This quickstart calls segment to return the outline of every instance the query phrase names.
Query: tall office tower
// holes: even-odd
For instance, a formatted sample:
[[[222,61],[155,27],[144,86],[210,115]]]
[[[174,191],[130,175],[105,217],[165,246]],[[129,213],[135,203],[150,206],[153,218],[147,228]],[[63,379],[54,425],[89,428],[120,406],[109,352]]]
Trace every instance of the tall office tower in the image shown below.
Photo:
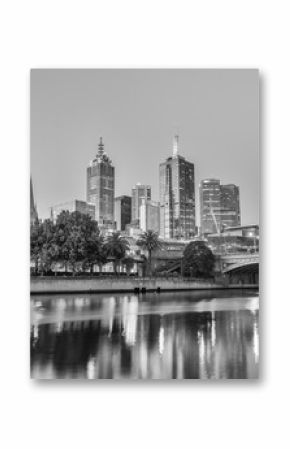
[[[195,234],[195,189],[194,164],[188,161],[179,154],[179,138],[175,135],[173,143],[173,154],[164,162],[159,165],[160,191],[160,237],[170,239],[191,239]]]
[[[240,200],[239,187],[233,184],[226,185],[221,185],[221,220],[223,227],[236,226],[241,225],[240,206]]]
[[[143,185],[139,183],[137,183],[132,189],[132,214],[131,219],[133,223],[139,223],[140,217],[140,208],[143,199],[146,200],[151,200],[151,187],[148,185]]]
[[[239,225],[240,223],[239,188],[233,184],[227,185],[221,185],[219,179],[207,179],[201,181],[199,188],[200,198],[200,219],[201,231],[203,234],[214,233],[219,233],[223,227]]]
[[[160,229],[160,207],[158,202],[150,201],[152,200],[147,200],[147,201],[143,199],[140,208],[140,229],[145,232],[151,230],[155,232],[159,235]]]
[[[38,217],[36,206],[34,200],[33,187],[32,183],[32,179],[30,177],[30,224],[34,224]]]
[[[132,197],[123,195],[116,198],[115,199],[115,213],[116,229],[119,231],[124,231],[126,227],[126,225],[130,223],[131,221],[131,213]]]
[[[220,225],[221,201],[220,180],[216,179],[206,179],[201,181],[199,186],[200,204],[200,223],[202,235],[203,234],[220,232]]]
[[[104,227],[112,225],[114,222],[114,202],[115,180],[115,170],[110,159],[105,152],[102,138],[100,138],[97,155],[87,168],[87,202],[91,204],[95,205],[95,218],[101,228],[103,225]]]
[[[52,206],[50,209],[50,214],[51,220],[55,223],[57,218],[60,214],[60,213],[64,211],[73,212],[79,212],[83,214],[88,215],[93,219],[95,219],[95,206],[92,204],[88,204],[87,202],[79,200],[73,200],[67,202]]]

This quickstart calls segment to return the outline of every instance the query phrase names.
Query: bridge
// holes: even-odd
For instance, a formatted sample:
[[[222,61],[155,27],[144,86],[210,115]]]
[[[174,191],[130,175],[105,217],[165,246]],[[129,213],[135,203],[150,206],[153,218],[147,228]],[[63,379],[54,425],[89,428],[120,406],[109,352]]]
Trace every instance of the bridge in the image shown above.
[[[239,253],[237,254],[228,254],[216,256],[215,271],[216,273],[220,273],[228,278],[229,283],[236,284],[245,283],[258,284],[259,280],[259,253]],[[182,263],[181,258],[177,258],[177,259],[169,261],[163,269],[165,269],[167,273],[182,272]]]
[[[227,276],[230,284],[237,283],[242,283],[259,284],[259,253],[255,253],[253,254],[238,254],[222,255],[219,260],[220,266],[220,270],[223,275]]]
[[[259,255],[260,254],[257,253],[253,254],[232,254],[224,255],[220,256],[220,260],[221,268],[222,273],[227,273],[244,268],[258,266],[259,264]]]

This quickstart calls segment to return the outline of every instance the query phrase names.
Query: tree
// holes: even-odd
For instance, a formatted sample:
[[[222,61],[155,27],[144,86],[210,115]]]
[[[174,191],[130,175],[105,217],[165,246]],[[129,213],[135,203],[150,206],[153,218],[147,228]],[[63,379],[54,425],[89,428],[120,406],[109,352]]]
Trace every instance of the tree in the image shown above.
[[[105,249],[107,257],[111,257],[113,258],[114,270],[115,274],[117,274],[117,268],[120,263],[121,260],[125,257],[126,253],[129,249],[129,244],[127,240],[123,237],[121,236],[120,232],[114,232],[112,235],[107,238],[105,245]]]
[[[42,237],[43,230],[42,226],[40,222],[37,221],[32,224],[31,223],[30,232],[30,257],[34,264],[34,270],[35,274],[37,274],[39,269],[40,255],[40,253],[43,241],[43,235]]]
[[[83,267],[85,268],[89,267],[91,272],[93,271],[93,267],[96,263],[99,267],[100,274],[102,271],[102,265],[106,262],[107,258],[106,254],[104,238],[99,232],[93,232],[91,236],[87,240],[84,255]]]
[[[143,233],[140,237],[137,242],[137,245],[148,252],[148,259],[150,277],[152,274],[152,252],[160,248],[161,246],[161,241],[160,241],[157,233],[151,230],[147,230],[149,231]]]
[[[49,271],[52,263],[58,252],[58,249],[54,241],[55,227],[51,220],[47,219],[42,222],[36,221],[31,227],[31,232],[30,249],[31,259],[33,260],[36,274],[39,270],[43,274]]]
[[[210,248],[208,248],[204,242],[200,241],[195,241],[189,243],[184,250],[182,262],[183,266],[183,271],[185,276],[200,277],[206,277],[212,275],[213,270],[214,266],[215,258]]]
[[[74,275],[80,262],[84,261],[88,237],[91,235],[93,228],[93,222],[90,216],[81,213],[76,211],[71,213],[67,211],[63,211],[58,217],[56,221],[56,241],[59,251],[58,257],[59,261],[63,261],[65,265],[65,269],[70,266]]]
[[[55,224],[50,220],[45,220],[43,223],[37,222],[31,227],[31,258],[34,262],[36,274],[39,269],[43,273],[49,271],[54,263],[64,263],[66,271],[69,265],[74,273],[81,267],[82,269],[89,266],[92,271],[93,263],[105,262],[104,243],[100,235],[99,229],[96,221],[92,220],[90,216],[79,212],[70,213],[64,210],[58,217]]]
[[[133,267],[135,262],[133,258],[129,256],[125,256],[122,260],[121,262],[125,265],[126,269],[126,272],[129,277],[130,273],[130,272]]]

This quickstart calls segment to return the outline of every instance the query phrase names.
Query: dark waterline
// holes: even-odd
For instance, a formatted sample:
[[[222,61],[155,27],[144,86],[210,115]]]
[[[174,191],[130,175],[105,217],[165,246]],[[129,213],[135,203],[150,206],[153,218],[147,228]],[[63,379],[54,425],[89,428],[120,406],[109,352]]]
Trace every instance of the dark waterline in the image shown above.
[[[258,294],[257,290],[249,291],[227,290],[223,291],[202,291],[137,295],[131,294],[57,295],[34,295],[31,299],[31,377],[39,379],[69,378],[74,379],[227,379],[257,378],[259,359],[259,313]]]

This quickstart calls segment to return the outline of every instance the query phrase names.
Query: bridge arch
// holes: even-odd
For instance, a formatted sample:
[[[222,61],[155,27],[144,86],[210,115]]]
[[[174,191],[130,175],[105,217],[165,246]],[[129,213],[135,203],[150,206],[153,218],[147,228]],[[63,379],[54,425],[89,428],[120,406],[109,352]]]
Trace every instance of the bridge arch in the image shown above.
[[[228,276],[229,282],[231,284],[259,284],[259,262],[247,262],[245,263],[241,263],[233,264],[227,267],[223,271],[223,273]]]
[[[223,269],[223,273],[227,273],[232,272],[237,270],[250,269],[259,269],[259,263],[255,261],[249,261],[247,262],[242,262],[231,264],[227,266]]]

